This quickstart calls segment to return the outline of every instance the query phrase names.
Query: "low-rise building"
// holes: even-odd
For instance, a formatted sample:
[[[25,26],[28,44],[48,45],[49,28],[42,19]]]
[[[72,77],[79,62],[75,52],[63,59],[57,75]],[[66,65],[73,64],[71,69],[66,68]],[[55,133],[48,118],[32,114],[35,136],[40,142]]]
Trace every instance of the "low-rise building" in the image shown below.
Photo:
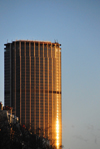
[[[9,123],[10,123],[14,124],[19,122],[19,118],[13,115],[12,112],[12,107],[4,106],[4,108],[2,102],[0,102],[0,119],[7,119]]]

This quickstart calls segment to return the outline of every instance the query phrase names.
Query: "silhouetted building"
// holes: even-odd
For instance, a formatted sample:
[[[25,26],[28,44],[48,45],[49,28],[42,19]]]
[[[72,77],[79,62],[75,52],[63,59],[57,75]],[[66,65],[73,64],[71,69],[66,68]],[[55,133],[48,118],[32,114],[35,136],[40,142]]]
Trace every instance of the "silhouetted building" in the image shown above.
[[[24,124],[30,127],[34,132],[40,136],[47,137],[55,142],[54,144],[58,146],[62,145],[62,120],[61,113],[62,115],[61,108],[61,51],[60,44],[56,42],[52,43],[48,41],[37,41],[24,40],[20,40],[5,44],[5,88],[5,106],[8,106],[13,107],[13,111],[14,115],[18,116],[21,124]],[[59,147],[56,148],[59,149]]]

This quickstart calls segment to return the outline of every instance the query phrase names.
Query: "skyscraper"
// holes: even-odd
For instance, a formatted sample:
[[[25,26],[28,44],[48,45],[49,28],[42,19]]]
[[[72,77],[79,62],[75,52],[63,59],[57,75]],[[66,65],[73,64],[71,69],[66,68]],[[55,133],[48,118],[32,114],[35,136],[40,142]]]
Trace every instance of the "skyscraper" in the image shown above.
[[[48,137],[48,138],[56,143],[53,144],[57,145],[57,149],[61,148],[58,146],[62,145],[62,120],[61,113],[62,115],[61,108],[61,51],[60,44],[56,42],[52,43],[48,41],[37,41],[23,40],[20,40],[5,44],[5,94],[5,105],[13,107],[13,111],[15,115],[19,117],[21,125],[22,124],[24,124],[30,127],[31,127],[32,131],[40,136]]]

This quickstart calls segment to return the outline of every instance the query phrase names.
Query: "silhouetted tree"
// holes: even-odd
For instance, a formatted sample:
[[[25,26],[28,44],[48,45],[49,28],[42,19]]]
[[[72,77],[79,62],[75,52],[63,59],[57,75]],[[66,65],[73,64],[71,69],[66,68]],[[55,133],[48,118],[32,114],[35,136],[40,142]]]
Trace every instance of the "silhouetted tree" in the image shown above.
[[[42,137],[42,136],[40,137],[32,132],[28,131],[28,128],[23,125],[22,126],[18,123],[14,124],[10,124],[8,121],[7,117],[3,118],[5,117],[0,116],[0,149],[54,149],[56,148],[52,145],[49,145],[48,140],[48,139]],[[39,129],[39,131],[43,131],[41,130]]]

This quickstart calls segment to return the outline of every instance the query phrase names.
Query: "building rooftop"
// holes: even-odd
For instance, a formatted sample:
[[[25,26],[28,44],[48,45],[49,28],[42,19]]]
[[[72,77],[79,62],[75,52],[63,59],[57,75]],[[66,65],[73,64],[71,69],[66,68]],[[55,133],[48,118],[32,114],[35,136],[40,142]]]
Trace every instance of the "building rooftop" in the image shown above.
[[[52,43],[51,41],[47,41],[35,40],[16,40],[14,41],[8,42],[5,44],[3,45],[7,46],[5,45],[15,42],[34,42],[44,44],[42,43],[47,44],[47,43],[50,44],[54,44],[55,45],[56,44],[60,46],[62,45],[57,42],[56,41]]]

